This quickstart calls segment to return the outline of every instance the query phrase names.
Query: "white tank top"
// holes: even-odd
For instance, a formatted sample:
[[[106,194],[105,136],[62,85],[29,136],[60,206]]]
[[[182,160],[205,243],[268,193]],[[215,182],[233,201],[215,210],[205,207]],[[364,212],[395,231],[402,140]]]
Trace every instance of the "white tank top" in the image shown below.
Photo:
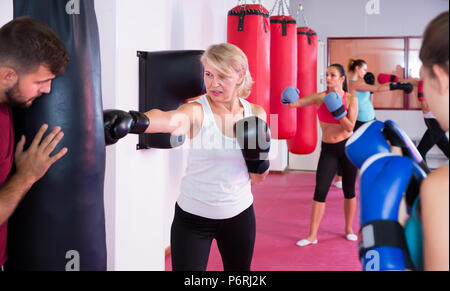
[[[224,135],[217,126],[206,95],[194,101],[201,104],[203,109],[203,122],[199,133],[189,143],[190,148],[186,173],[181,182],[181,192],[177,202],[181,209],[192,214],[212,219],[226,219],[236,216],[253,204],[253,196],[251,192],[251,183],[247,167],[237,140]],[[243,99],[239,99],[244,108],[244,117],[252,116],[251,104]]]

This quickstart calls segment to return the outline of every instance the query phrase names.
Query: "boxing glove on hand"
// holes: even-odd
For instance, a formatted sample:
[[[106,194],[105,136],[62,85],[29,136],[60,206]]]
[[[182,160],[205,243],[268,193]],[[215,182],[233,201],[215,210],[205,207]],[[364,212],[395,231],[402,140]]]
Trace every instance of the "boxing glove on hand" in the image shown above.
[[[367,72],[364,76],[364,80],[366,84],[371,85],[375,85],[375,77],[373,73],[369,72]]]
[[[269,128],[266,122],[256,116],[251,116],[237,121],[234,127],[237,140],[240,147],[249,172],[256,174],[261,174],[267,171],[270,165],[269,156],[271,137]]]
[[[331,92],[325,96],[323,100],[326,105],[326,106],[336,120],[340,120],[341,119],[348,114],[342,102],[342,100],[340,96],[336,93],[335,92]]]
[[[150,124],[150,121],[146,115],[142,113],[134,111],[127,112],[119,110],[104,110],[103,113],[104,123],[105,141],[106,145],[110,145],[114,144],[129,133],[138,134],[144,133]]]
[[[396,82],[398,81],[398,77],[394,75],[388,74],[379,74],[378,77],[378,81],[380,84],[384,84],[390,82]]]
[[[404,131],[394,122],[390,120],[383,122],[376,120],[364,124],[350,137],[346,143],[346,153],[348,158],[354,163],[357,168],[361,168],[362,164],[370,157],[378,153],[391,153],[391,146],[401,147],[403,155],[408,157],[422,168],[425,173],[430,173],[430,171],[424,160],[412,141]]]
[[[390,90],[403,90],[406,94],[410,94],[413,90],[413,86],[411,83],[407,82],[394,82],[390,83]]]
[[[380,153],[390,153],[390,146],[387,141],[383,133],[385,126],[383,122],[376,120],[372,121],[364,124],[350,137],[346,143],[346,149],[345,149],[347,156],[357,168],[361,168],[363,163],[369,158],[374,155]]]
[[[367,72],[364,76],[364,80],[366,84],[371,85],[375,85],[375,77],[373,73],[369,72]],[[372,94],[373,94],[373,92],[369,92]]]
[[[400,203],[404,194],[407,190],[414,175],[413,163],[409,158],[388,154],[379,154],[373,156],[365,162],[361,170],[360,191],[360,209],[361,223],[359,251],[360,258],[363,265],[363,270],[398,270],[413,269],[409,254],[403,227],[398,222]]]
[[[281,99],[281,103],[285,105],[289,105],[289,104],[297,102],[297,101],[299,98],[299,93],[300,93],[299,89],[295,88],[296,87],[289,86],[282,92]]]

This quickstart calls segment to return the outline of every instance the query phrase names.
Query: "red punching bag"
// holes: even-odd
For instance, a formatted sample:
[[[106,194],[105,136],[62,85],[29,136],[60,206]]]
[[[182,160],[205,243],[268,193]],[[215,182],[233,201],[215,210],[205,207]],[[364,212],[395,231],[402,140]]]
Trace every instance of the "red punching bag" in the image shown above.
[[[251,5],[243,4],[235,7],[228,12],[227,31],[227,42],[238,46],[246,55],[248,59],[250,72],[254,82],[251,93],[247,100],[252,103],[256,103],[265,109],[268,123],[269,123],[270,105],[270,33],[269,12],[260,4],[253,4]]]
[[[271,73],[270,94],[270,114],[278,116],[278,126],[273,126],[271,129],[273,137],[279,139],[287,139],[295,136],[297,128],[297,114],[296,109],[287,107],[280,102],[281,95],[284,89],[289,86],[297,87],[297,48],[296,25],[295,19],[290,16],[279,15],[270,17],[271,36],[270,69]]]
[[[300,90],[300,98],[316,92],[317,90],[317,66],[318,44],[317,34],[311,29],[307,27],[299,27],[297,30],[298,52],[298,73],[297,86]],[[317,142],[317,123],[316,119],[317,113],[317,108],[313,105],[301,108],[297,108],[297,132],[295,136],[287,141],[289,152],[296,154],[310,154],[315,150]]]

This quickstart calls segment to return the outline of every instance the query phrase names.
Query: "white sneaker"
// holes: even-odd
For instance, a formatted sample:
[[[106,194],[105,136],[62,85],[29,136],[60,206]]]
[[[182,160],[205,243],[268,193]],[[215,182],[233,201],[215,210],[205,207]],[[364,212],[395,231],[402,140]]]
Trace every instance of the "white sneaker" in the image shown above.
[[[296,243],[296,245],[301,247],[306,246],[312,244],[317,244],[318,242],[317,238],[316,240],[311,242],[311,241],[304,239],[301,240]]]
[[[342,189],[342,181],[338,181],[333,184],[336,188]]]
[[[347,234],[346,237],[347,240],[352,241],[357,241],[358,239],[357,235],[353,234]]]

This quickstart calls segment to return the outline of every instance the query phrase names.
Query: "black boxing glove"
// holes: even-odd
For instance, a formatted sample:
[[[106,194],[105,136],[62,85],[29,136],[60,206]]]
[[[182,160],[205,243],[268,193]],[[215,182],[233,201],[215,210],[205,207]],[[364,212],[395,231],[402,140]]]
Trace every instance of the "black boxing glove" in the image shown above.
[[[249,173],[261,174],[267,171],[270,165],[269,156],[271,136],[269,127],[265,121],[255,116],[250,116],[237,122],[234,127],[238,143],[240,147],[248,169]]]
[[[375,77],[373,73],[369,72],[367,72],[364,76],[364,80],[366,84],[371,85],[375,85]]]
[[[394,82],[390,83],[390,90],[403,90],[406,94],[410,94],[413,90],[413,86],[411,83],[407,82]]]
[[[105,140],[106,145],[110,145],[114,144],[129,133],[138,134],[144,133],[150,124],[150,121],[146,115],[142,113],[134,111],[127,112],[119,110],[104,110],[103,113],[104,124]]]
[[[364,76],[364,80],[366,84],[371,85],[375,85],[375,77],[373,73],[369,72],[367,72]],[[373,94],[373,92],[369,92],[372,94]]]

